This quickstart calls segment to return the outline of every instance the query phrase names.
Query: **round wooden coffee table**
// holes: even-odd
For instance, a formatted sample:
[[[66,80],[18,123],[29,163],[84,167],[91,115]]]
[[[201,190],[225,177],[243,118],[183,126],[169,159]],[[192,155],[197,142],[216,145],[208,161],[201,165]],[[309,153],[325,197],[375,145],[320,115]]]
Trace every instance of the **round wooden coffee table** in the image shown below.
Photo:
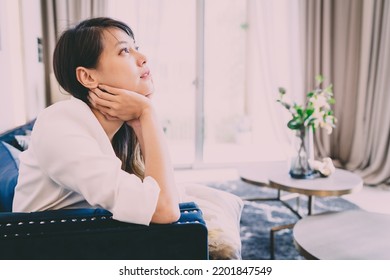
[[[262,201],[277,200],[292,211],[300,220],[303,217],[299,211],[299,195],[305,195],[308,197],[307,210],[307,215],[312,215],[314,212],[314,200],[315,196],[325,197],[326,196],[339,196],[353,193],[362,189],[363,185],[362,179],[357,175],[349,171],[338,169],[330,176],[325,178],[321,177],[310,179],[295,179],[290,176],[288,172],[288,166],[286,162],[280,161],[275,162],[264,162],[242,165],[239,169],[240,178],[244,181],[259,186],[263,186],[277,189],[277,197],[255,198],[246,199],[252,201]],[[271,259],[274,259],[274,233],[280,230],[288,228],[293,228],[294,224],[285,224],[287,225],[276,226],[270,229],[270,251]],[[286,201],[292,197],[291,195],[298,196],[297,205],[297,209],[295,209]],[[290,196],[281,195],[282,191],[290,192]]]
[[[313,214],[314,197],[317,196],[323,197],[328,196],[339,196],[353,193],[362,189],[363,185],[362,179],[357,175],[349,171],[340,169],[336,169],[335,173],[330,176],[325,178],[303,179],[295,179],[290,176],[288,172],[288,166],[286,162],[282,161],[277,161],[273,162],[262,162],[243,165],[238,170],[242,180],[253,185],[270,187],[278,190],[278,196],[275,198],[252,198],[247,200],[259,201],[264,200],[280,200],[284,202],[279,191],[285,191],[297,194],[302,194],[308,196],[308,215]],[[299,217],[300,217],[299,213],[294,213]],[[288,204],[283,203],[288,207]]]
[[[331,212],[308,216],[298,221],[293,228],[293,235],[295,244],[301,254],[307,259],[347,260],[390,260],[390,215],[376,213],[372,213],[361,210],[351,210],[340,212]]]
[[[274,173],[269,176],[269,187],[289,192],[302,194],[308,196],[308,216],[313,214],[314,197],[317,196],[323,197],[328,196],[339,196],[352,193],[361,190],[363,186],[363,181],[359,176],[349,171],[338,169],[330,176],[325,178],[321,177],[312,179],[294,179],[289,174],[281,173]]]

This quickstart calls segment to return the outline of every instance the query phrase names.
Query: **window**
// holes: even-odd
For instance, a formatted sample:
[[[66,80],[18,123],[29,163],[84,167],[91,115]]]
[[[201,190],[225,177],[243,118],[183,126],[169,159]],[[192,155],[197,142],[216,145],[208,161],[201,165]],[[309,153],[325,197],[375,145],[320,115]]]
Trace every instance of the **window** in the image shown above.
[[[171,153],[175,166],[205,164],[233,163],[247,161],[251,161],[285,159],[286,130],[275,128],[283,126],[284,121],[278,118],[285,113],[276,103],[278,85],[291,89],[295,78],[295,84],[302,84],[291,73],[295,72],[300,73],[298,56],[291,53],[300,51],[293,41],[297,35],[295,28],[298,17],[296,0],[292,4],[287,0],[275,2],[269,1],[215,0],[211,1],[199,0],[184,1],[178,0],[147,1],[133,0],[118,0],[109,2],[111,15],[130,24],[135,32],[136,39],[144,52],[148,56],[156,87],[155,99],[161,120],[169,142]],[[289,48],[278,48],[283,45],[289,45]]]
[[[285,126],[288,117],[284,109],[275,101],[278,97],[278,87],[282,86],[295,95],[302,95],[303,75],[301,52],[301,39],[299,0],[263,1],[216,0],[205,1],[205,24],[204,111],[205,117],[204,128],[205,132],[203,158],[203,163],[233,163],[249,161],[286,160],[290,151],[289,139],[291,136]]]
[[[239,160],[247,160],[251,153],[247,151],[252,142],[252,134],[251,119],[249,115],[248,99],[246,85],[246,45],[248,22],[247,24],[246,1],[237,0],[231,1],[217,0],[219,1],[205,1],[205,64],[204,77],[205,85],[204,89],[205,131],[203,159],[205,163],[216,162],[233,162]]]
[[[194,162],[195,152],[195,98],[196,90],[195,86],[196,70],[196,38],[195,34],[196,28],[196,0],[189,1],[173,0],[151,1],[111,1],[111,12],[115,18],[119,18],[128,23],[134,31],[137,43],[140,47],[140,51],[146,54],[153,77],[156,91],[154,99],[158,113],[168,140],[173,163],[177,166],[184,165],[190,165]]]

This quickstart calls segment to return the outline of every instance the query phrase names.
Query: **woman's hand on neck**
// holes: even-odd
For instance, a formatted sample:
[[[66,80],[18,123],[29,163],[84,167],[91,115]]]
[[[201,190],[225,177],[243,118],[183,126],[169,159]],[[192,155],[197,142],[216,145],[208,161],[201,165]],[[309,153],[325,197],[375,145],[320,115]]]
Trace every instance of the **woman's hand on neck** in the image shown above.
[[[110,141],[111,142],[114,136],[118,131],[123,124],[125,122],[117,118],[106,116],[101,112],[97,109],[91,107],[91,109],[93,113],[103,128],[108,137]]]

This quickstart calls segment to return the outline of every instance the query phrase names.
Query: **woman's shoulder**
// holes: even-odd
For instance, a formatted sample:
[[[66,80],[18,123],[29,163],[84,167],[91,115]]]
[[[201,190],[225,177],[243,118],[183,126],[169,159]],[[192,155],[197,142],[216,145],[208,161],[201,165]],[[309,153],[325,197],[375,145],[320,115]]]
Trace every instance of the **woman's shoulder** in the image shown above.
[[[38,117],[39,118],[43,116],[51,116],[49,117],[63,116],[63,114],[68,114],[72,115],[79,114],[84,114],[90,110],[87,104],[80,100],[72,97],[72,98],[65,100],[59,101],[49,106],[42,111]]]
[[[57,128],[60,130],[66,128],[71,128],[76,129],[82,127],[89,126],[97,121],[87,104],[80,100],[75,98],[71,98],[67,100],[60,101],[49,106],[42,111],[38,116],[36,122],[34,126],[33,131],[42,130],[46,131],[49,129]]]

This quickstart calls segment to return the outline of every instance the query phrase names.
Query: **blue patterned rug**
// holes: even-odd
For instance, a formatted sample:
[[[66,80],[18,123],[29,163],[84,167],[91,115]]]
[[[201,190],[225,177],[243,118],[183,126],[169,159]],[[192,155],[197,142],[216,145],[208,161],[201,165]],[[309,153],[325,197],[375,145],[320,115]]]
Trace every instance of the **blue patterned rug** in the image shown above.
[[[288,224],[297,222],[298,218],[286,207],[280,201],[245,201],[245,205],[242,213],[241,222],[242,258],[245,260],[253,260],[270,259],[270,229],[275,226]],[[277,190],[266,187],[259,187],[237,180],[238,181],[215,182],[207,183],[208,186],[227,191],[235,194],[243,198],[254,197],[277,197]],[[276,232],[275,236],[275,259],[288,260],[303,259],[295,248],[292,235],[292,230],[287,229]],[[359,208],[354,204],[339,197],[326,197],[324,198],[316,197],[314,207],[315,214],[326,211],[338,211]],[[307,196],[301,196],[300,201],[300,213],[307,213]],[[296,199],[290,199],[289,204],[295,208]]]

